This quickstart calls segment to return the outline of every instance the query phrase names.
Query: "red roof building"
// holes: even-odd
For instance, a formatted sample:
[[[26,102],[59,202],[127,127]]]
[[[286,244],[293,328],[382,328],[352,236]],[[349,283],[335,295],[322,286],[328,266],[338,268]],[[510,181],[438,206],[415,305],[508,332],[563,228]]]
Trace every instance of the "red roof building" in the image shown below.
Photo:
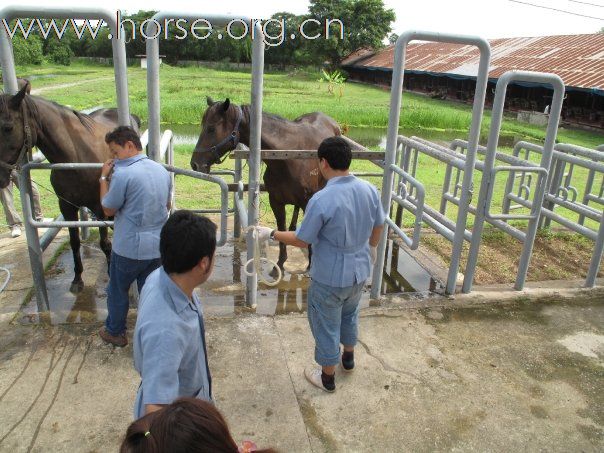
[[[490,40],[492,54],[489,74],[490,82],[494,84],[500,75],[509,70],[522,70],[553,73],[559,75],[566,85],[567,95],[563,116],[574,122],[581,122],[604,128],[604,34],[586,34],[537,37],[497,39]],[[443,43],[421,42],[412,42],[407,47],[405,70],[405,89],[428,92],[435,97],[443,97],[470,101],[473,93],[479,59],[477,47]],[[360,49],[349,56],[342,62],[342,67],[348,72],[351,79],[382,85],[390,85],[394,55],[394,45],[377,51]],[[526,85],[509,88],[509,108],[543,110],[551,99],[551,91],[547,86]]]

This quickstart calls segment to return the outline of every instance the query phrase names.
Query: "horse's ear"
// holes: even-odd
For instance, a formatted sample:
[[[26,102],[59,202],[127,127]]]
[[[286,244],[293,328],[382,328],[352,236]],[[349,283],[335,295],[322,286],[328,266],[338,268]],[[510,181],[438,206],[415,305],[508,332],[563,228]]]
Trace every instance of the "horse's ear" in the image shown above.
[[[17,110],[20,108],[21,103],[26,95],[29,84],[27,84],[21,88],[21,90],[10,99],[9,104],[12,109]]]
[[[225,101],[222,105],[222,108],[223,112],[226,112],[228,109],[230,105],[230,99],[228,98],[227,97]]]
[[[210,106],[211,106],[215,103],[211,97],[210,96],[206,96],[207,105]]]

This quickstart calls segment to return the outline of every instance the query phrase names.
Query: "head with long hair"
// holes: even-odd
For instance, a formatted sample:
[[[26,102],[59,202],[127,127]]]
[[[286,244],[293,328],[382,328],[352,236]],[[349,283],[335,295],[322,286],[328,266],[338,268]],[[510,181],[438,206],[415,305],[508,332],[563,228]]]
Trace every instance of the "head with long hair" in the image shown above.
[[[225,419],[212,403],[194,398],[180,398],[173,403],[155,412],[150,413],[131,424],[128,429],[120,449],[120,453],[178,453],[201,452],[236,453],[240,451],[232,437]],[[274,449],[254,450],[259,453],[276,453]]]

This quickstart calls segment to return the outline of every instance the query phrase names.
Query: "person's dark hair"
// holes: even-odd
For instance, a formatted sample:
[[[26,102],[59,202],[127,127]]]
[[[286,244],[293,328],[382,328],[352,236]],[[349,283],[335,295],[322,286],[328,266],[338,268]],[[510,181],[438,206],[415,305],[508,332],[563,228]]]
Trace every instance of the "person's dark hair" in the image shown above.
[[[197,452],[238,453],[238,447],[231,435],[225,419],[211,402],[194,398],[180,398],[173,403],[157,411],[151,413],[132,423],[129,427],[120,449],[120,453],[182,453]],[[255,450],[259,453],[276,453],[274,449]]]
[[[348,170],[350,166],[352,158],[352,153],[350,145],[346,140],[339,136],[332,137],[329,137],[322,141],[318,149],[318,159],[324,158],[329,164],[332,169],[337,170]]]
[[[188,271],[198,264],[201,259],[205,257],[212,259],[216,248],[216,225],[209,219],[186,210],[180,210],[173,213],[162,228],[160,235],[160,248],[161,262],[166,273],[183,273]]]
[[[119,126],[112,131],[106,134],[105,141],[107,144],[114,143],[120,146],[124,146],[129,141],[133,143],[137,150],[142,151],[142,145],[139,136],[135,130],[128,126]]]

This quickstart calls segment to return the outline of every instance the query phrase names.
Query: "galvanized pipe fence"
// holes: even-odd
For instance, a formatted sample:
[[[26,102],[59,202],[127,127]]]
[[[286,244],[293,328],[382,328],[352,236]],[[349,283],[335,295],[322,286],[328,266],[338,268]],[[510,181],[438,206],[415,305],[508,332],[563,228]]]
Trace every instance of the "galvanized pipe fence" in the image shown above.
[[[458,270],[466,228],[469,200],[471,199],[474,167],[486,92],[491,51],[488,41],[479,37],[437,33],[411,30],[401,34],[397,40],[395,47],[389,118],[384,175],[382,187],[382,206],[386,212],[390,212],[391,207],[395,170],[394,166],[396,158],[404,72],[407,46],[411,41],[416,40],[471,45],[476,47],[479,52],[476,86],[472,111],[472,118],[468,140],[470,144],[465,162],[463,180],[461,186],[461,200],[460,207],[452,234],[453,250],[446,285],[446,293],[454,294]],[[376,263],[373,270],[371,297],[376,298],[380,295],[380,290],[382,282],[387,239],[390,227],[389,222],[383,230],[378,247]]]
[[[470,241],[470,251],[462,291],[470,292],[484,223],[488,223],[524,242],[515,288],[520,290],[523,286],[537,228],[540,222],[555,221],[597,241],[586,285],[593,285],[604,247],[604,230],[601,212],[589,206],[589,202],[603,204],[604,181],[598,194],[592,193],[594,180],[604,170],[602,160],[604,145],[596,151],[574,148],[570,151],[561,148],[553,150],[564,88],[561,80],[555,75],[513,71],[502,75],[497,85],[489,140],[486,148],[478,146],[479,135],[486,91],[491,50],[487,41],[479,37],[416,31],[402,33],[396,42],[385,160],[372,161],[383,169],[382,206],[389,213],[393,204],[414,214],[413,232],[410,237],[401,227],[399,220],[388,218],[378,246],[378,259],[374,267],[371,294],[374,299],[380,295],[386,242],[390,230],[398,235],[404,244],[413,249],[419,246],[422,224],[425,223],[451,242],[453,247],[446,285],[446,293],[454,294],[463,242]],[[449,148],[415,137],[398,136],[406,47],[413,40],[453,43],[475,46],[478,50],[477,80],[468,139],[453,142]],[[158,28],[153,20],[148,23],[147,33],[149,131],[142,136],[150,157],[157,161],[166,160],[165,167],[174,175],[182,175],[217,184],[221,192],[221,209],[198,209],[199,213],[221,213],[219,245],[226,243],[228,214],[234,212],[235,237],[239,237],[241,228],[257,224],[260,189],[259,175],[261,156],[262,89],[264,66],[264,43],[260,23],[238,16],[193,14],[189,12],[159,12],[152,18],[156,21],[179,18],[192,19],[203,17],[215,24],[225,24],[233,20],[248,21],[253,29],[251,102],[248,201],[245,207],[242,158],[236,159],[234,171],[222,170],[209,175],[174,167],[172,132],[167,130],[161,137],[160,126],[159,60]],[[497,151],[505,94],[508,84],[518,80],[550,84],[555,89],[544,146],[538,151],[532,144],[520,145],[511,156]],[[71,170],[85,168],[100,168],[101,164],[47,164],[31,163],[24,166],[20,179],[28,245],[40,311],[48,309],[41,254],[52,239],[46,235],[38,239],[37,228],[110,226],[111,222],[100,221],[66,222],[62,219],[52,222],[38,222],[32,217],[30,169]],[[10,7],[0,10],[0,18],[32,17],[102,19],[111,26],[120,124],[129,124],[129,116],[123,30],[118,35],[114,16],[104,10],[83,8],[79,9]],[[426,205],[424,186],[416,177],[420,153],[447,164],[440,209]],[[4,77],[5,92],[14,93],[17,87],[11,44],[4,30],[0,30],[0,56]],[[504,171],[509,173],[502,213],[490,213],[495,177]],[[575,165],[590,171],[582,203],[576,202],[576,189],[570,184]],[[246,280],[246,299],[249,305],[256,304],[257,276],[253,275]],[[578,212],[580,219],[572,223],[553,212],[556,205]],[[477,204],[472,206],[474,169],[483,173]],[[221,176],[232,176],[236,185],[231,209],[228,205],[228,186]],[[526,220],[530,223],[526,232],[508,224],[508,220]],[[530,210],[530,214],[510,214],[512,201]],[[459,210],[455,219],[446,217],[447,202],[455,204]],[[583,226],[586,219],[601,221],[598,233]],[[537,165],[528,160],[528,150],[541,153],[541,163]],[[521,181],[518,195],[510,190],[518,173]],[[252,235],[247,236],[248,259],[253,258]],[[475,216],[473,230],[467,230],[468,213]],[[526,159],[520,159],[518,153],[523,145],[527,151]],[[529,200],[532,180],[536,180],[533,199]],[[455,183],[451,191],[452,171],[456,172]],[[484,161],[477,159],[479,153],[485,156]],[[506,164],[495,167],[495,160]],[[172,193],[173,210],[177,201]],[[568,193],[573,194],[569,202]]]

